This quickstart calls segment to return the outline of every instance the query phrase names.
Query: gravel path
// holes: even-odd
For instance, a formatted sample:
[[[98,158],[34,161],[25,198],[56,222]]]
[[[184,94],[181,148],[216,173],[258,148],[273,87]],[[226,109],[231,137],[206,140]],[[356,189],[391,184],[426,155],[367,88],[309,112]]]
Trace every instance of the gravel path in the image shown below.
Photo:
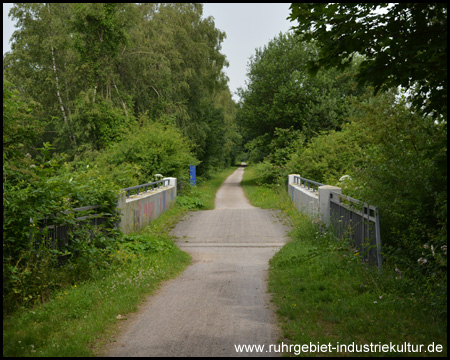
[[[265,345],[267,351],[269,344],[275,344],[279,337],[279,333],[266,284],[269,260],[287,240],[287,229],[278,218],[275,211],[256,208],[249,204],[240,185],[244,170],[241,166],[228,178],[216,194],[215,210],[190,212],[171,232],[178,238],[178,245],[192,256],[193,262],[180,276],[163,284],[156,294],[150,296],[137,313],[128,316],[128,320],[121,322],[122,328],[116,342],[108,346],[106,356],[133,356],[259,356],[276,355],[276,353],[236,352],[235,345]]]

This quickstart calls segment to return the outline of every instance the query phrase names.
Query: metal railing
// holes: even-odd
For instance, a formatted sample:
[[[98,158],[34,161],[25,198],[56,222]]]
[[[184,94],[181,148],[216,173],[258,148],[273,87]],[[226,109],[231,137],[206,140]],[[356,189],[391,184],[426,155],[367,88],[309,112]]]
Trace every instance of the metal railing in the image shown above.
[[[30,240],[32,241],[33,247],[37,250],[41,246],[55,250],[64,251],[70,243],[73,236],[74,227],[80,228],[87,225],[89,226],[89,235],[92,239],[94,228],[106,224],[112,215],[107,213],[98,214],[94,212],[89,214],[73,218],[64,224],[65,220],[58,220],[57,215],[50,217],[37,220],[30,218],[30,224],[38,227],[39,231],[42,235],[37,238],[39,239],[32,239],[30,234]],[[101,207],[98,205],[75,208],[63,212],[60,214],[66,214],[91,211]],[[64,262],[66,256],[58,256],[58,260],[60,265]]]
[[[310,190],[312,189],[313,192],[318,191],[318,187],[321,186],[325,185],[326,184],[319,183],[312,180],[308,179],[298,176],[294,176],[294,184],[301,186]]]
[[[380,226],[380,222],[378,208],[362,202],[345,195],[340,194],[335,192],[331,192],[330,197],[330,215],[335,235],[338,239],[342,239],[346,238],[351,240],[354,246],[362,253],[362,257],[373,264],[377,264],[380,269],[382,264]]]
[[[157,188],[168,186],[170,183],[170,179],[164,179],[159,181],[158,181],[140,185],[135,186],[122,189],[126,191],[127,193],[126,197],[129,198],[131,194],[131,191],[136,190],[136,194],[132,194],[135,195],[139,195],[140,193],[140,189],[144,187],[144,193],[147,192],[149,187],[151,187],[151,191],[153,191],[156,185]]]

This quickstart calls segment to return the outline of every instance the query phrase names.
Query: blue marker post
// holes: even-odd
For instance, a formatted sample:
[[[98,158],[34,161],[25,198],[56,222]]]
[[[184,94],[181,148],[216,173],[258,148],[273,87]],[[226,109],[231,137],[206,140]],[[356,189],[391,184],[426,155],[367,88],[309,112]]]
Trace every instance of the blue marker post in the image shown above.
[[[196,166],[194,165],[190,165],[190,182],[191,186],[195,186],[196,184]]]

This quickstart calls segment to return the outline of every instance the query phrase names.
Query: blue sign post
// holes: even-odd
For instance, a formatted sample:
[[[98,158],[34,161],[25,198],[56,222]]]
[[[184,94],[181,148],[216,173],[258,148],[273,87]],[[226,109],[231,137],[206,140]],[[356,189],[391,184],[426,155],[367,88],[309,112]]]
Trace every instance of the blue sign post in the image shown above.
[[[193,186],[197,185],[196,184],[196,166],[194,165],[190,165],[190,184]]]

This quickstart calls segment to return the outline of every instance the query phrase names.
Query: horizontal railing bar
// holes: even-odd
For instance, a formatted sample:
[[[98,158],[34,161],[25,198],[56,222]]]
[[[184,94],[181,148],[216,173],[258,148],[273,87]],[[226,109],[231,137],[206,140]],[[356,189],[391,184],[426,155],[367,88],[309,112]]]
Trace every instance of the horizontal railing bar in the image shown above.
[[[76,208],[72,208],[74,209],[64,211],[65,214],[78,211],[84,211],[93,210],[101,207],[99,206],[101,205],[95,205],[91,206],[88,206]]]
[[[371,221],[376,222],[376,215],[369,215],[371,210],[374,214],[378,211],[377,207],[368,204],[356,199],[352,198],[349,196],[332,191],[331,194],[330,201],[347,209]],[[344,199],[354,203],[354,204],[359,205],[362,209],[357,209],[349,207],[349,206],[341,201],[341,199]],[[339,200],[334,199],[335,195]],[[367,213],[364,212],[364,209],[367,209]]]
[[[325,184],[320,183],[309,179],[298,176],[294,176],[294,181],[297,177],[297,179],[303,180],[316,185],[320,186],[324,186]]]
[[[127,192],[126,197],[129,198],[130,196],[130,191],[135,189],[137,190],[137,194],[135,195],[139,195],[139,189],[143,187],[145,188],[145,191],[143,192],[147,192],[147,189],[150,185],[152,188],[152,192],[153,190],[155,185],[159,184],[163,184],[163,187],[166,186],[165,183],[166,181],[169,185],[170,183],[170,179],[164,179],[158,181],[140,185],[135,186],[121,189]]]
[[[325,184],[320,183],[309,179],[304,178],[300,176],[294,176],[294,183],[300,185],[298,186],[302,186],[306,187],[306,185],[301,183],[303,179],[303,181],[308,183],[308,191],[310,188],[310,184],[314,185],[312,187],[313,192],[314,191],[316,191],[315,186],[317,186],[317,187],[325,185]]]
[[[166,182],[170,183],[170,180],[166,179],[168,180],[162,180],[150,183],[135,186],[131,187],[121,189],[126,191],[129,190],[139,189],[137,188],[139,188],[157,184],[161,183],[165,183]]]

